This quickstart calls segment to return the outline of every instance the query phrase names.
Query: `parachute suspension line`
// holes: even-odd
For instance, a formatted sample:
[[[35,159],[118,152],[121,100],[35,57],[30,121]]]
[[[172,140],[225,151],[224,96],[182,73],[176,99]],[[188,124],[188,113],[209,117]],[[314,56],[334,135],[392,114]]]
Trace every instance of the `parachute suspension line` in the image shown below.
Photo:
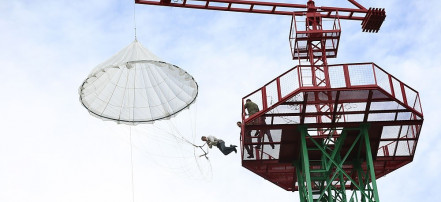
[[[134,194],[135,196],[134,189],[134,173],[133,156],[133,152],[132,135],[132,126],[129,126],[129,131],[130,147],[130,151],[131,167],[131,183],[132,197],[132,201],[134,202],[135,200]]]
[[[134,29],[134,33],[135,41],[137,41],[137,37],[136,24],[136,4],[134,0],[133,7],[133,17]]]
[[[101,112],[100,115],[103,115],[108,106],[110,102],[111,98],[113,98],[113,97],[118,86],[119,85],[115,85],[115,87],[114,87],[111,95],[109,100],[107,101],[105,106]],[[120,78],[121,80],[122,74],[120,74],[118,80],[119,82]],[[109,78],[109,82],[113,77],[112,78],[108,77]],[[104,101],[103,99],[102,101]]]
[[[197,167],[200,173],[205,176],[205,179],[211,178],[207,176],[204,175],[208,172],[208,173],[212,173],[212,170],[210,160],[208,156],[209,152],[209,149],[207,144],[206,143],[200,146],[196,145],[192,143],[193,146],[195,147],[193,151],[194,160],[195,160]],[[194,114],[191,114],[192,118],[191,120],[190,118],[192,128],[192,132],[193,140],[195,143],[198,134],[197,133],[196,125],[197,121],[197,102],[196,100],[193,104]],[[208,169],[201,164],[201,158],[205,156],[205,160],[208,162],[209,166],[209,171],[205,170]],[[203,152],[201,153],[198,152]]]
[[[209,162],[210,164],[210,160],[208,156],[209,152],[208,144],[198,145],[195,144],[197,132],[196,131],[196,126],[197,120],[196,122],[197,108],[197,101],[195,101],[192,106],[194,110],[189,112],[189,120],[191,136],[192,141],[189,140],[182,135],[177,128],[175,124],[172,119],[168,124],[170,129],[171,128],[175,131],[169,134],[176,137],[175,138],[179,139],[185,143],[186,143],[194,147],[193,152],[193,156],[196,163],[198,169],[201,174],[203,174],[207,172],[203,167],[200,162],[200,158],[205,157],[205,160]],[[211,167],[210,165],[210,173],[212,172]]]
[[[193,104],[194,112],[194,119],[190,119],[191,124],[192,128],[192,131],[193,141],[195,141],[197,136],[197,132],[196,128],[197,118],[197,102],[196,100]],[[196,156],[196,150],[194,150],[194,154],[195,158],[198,158],[203,156],[208,160],[209,160],[207,154],[208,156],[208,149],[207,147],[206,151],[203,147],[207,144],[204,144],[201,146],[196,145],[192,143],[191,144],[196,148],[198,148],[202,150],[204,154]],[[190,117],[192,115],[191,113]],[[208,147],[208,144],[207,146]]]
[[[179,139],[188,144],[192,145],[193,147],[202,149],[204,151],[205,155],[209,153],[203,149],[203,147],[205,144],[201,146],[199,145],[197,145],[191,141],[185,138],[179,131],[176,126],[171,119],[169,124],[170,128],[173,128],[173,133],[169,133],[174,136],[175,136],[175,138]],[[193,124],[194,123],[189,124],[192,126],[191,129],[194,137],[195,131],[194,133],[195,128]],[[191,118],[190,120],[192,120]]]
[[[194,144],[196,133],[196,119],[195,121],[192,117],[188,119],[190,123],[190,128],[192,135],[193,142],[184,137],[180,132],[173,120],[169,120],[166,122],[168,126],[168,128],[172,129],[172,132],[166,132],[166,134],[170,135],[177,140],[181,141],[190,145],[194,147],[195,148],[194,153],[194,157],[196,158],[205,157],[208,161],[208,148],[206,149],[202,148],[207,144],[199,145]],[[196,155],[196,150],[199,149],[205,154],[200,155]],[[189,116],[192,116],[191,112],[190,114],[189,112]],[[195,106],[196,102],[192,104]],[[197,114],[196,111],[195,114]]]
[[[197,123],[196,119],[197,111],[197,102],[196,100],[193,104],[194,111],[194,115],[193,114],[190,114],[190,116],[194,116],[194,120],[193,118],[190,118],[191,126],[193,141],[195,141],[197,136],[196,127],[196,123]],[[203,146],[195,145],[194,143],[187,141],[187,142],[195,147],[195,148],[198,148],[203,151],[204,154],[200,155],[196,155],[196,149],[194,151],[194,155],[197,161],[197,158],[204,157],[208,160],[209,160],[207,154],[208,156],[208,148],[206,150],[203,148],[206,144],[201,145]],[[208,145],[206,146],[208,147]]]
[[[191,123],[192,121],[191,126],[193,126],[192,131],[193,141],[197,140],[195,139],[197,136],[196,127],[197,119],[196,115],[197,117],[197,101],[194,102],[192,107],[194,108],[194,116],[193,114],[194,119],[190,119]]]
[[[118,118],[118,119],[122,119],[121,118],[122,113],[121,113],[124,107],[123,106],[127,103],[125,103],[126,101],[125,96],[126,98],[126,94],[130,94],[125,92],[129,91],[128,90],[129,72],[128,71],[126,79],[126,84],[124,88],[123,98],[123,102],[122,102],[120,107],[119,105],[120,109],[120,112]],[[121,78],[122,76],[120,76],[120,79],[119,78],[118,83],[119,81]],[[128,67],[127,68],[128,62],[126,65],[127,69]],[[122,71],[121,75],[124,73]]]

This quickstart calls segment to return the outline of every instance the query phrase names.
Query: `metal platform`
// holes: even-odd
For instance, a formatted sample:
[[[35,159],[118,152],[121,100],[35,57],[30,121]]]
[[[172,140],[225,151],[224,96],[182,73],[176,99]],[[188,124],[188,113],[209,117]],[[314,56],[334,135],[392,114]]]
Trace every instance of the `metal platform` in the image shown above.
[[[306,19],[301,18],[294,15],[292,16],[292,20],[289,40],[290,42],[291,51],[293,60],[311,60],[324,57],[329,58],[336,58],[341,34],[340,22],[338,18],[324,20],[322,16],[316,13],[308,13]],[[314,44],[312,50],[309,44]],[[298,18],[305,20],[301,22]],[[313,24],[316,22],[320,22],[321,23]]]
[[[302,158],[301,145],[301,128],[307,128],[306,146],[310,162],[321,161],[325,152],[321,151],[313,139],[320,141],[324,149],[332,150],[340,143],[338,152],[347,158],[347,163],[342,162],[342,169],[349,175],[355,175],[354,166],[350,159],[365,159],[367,148],[362,143],[355,145],[363,128],[367,128],[371,154],[376,178],[381,177],[411,162],[413,159],[423,120],[423,115],[418,92],[391,75],[373,63],[358,63],[354,64],[330,65],[323,68],[323,84],[318,86],[313,83],[314,79],[312,73],[315,67],[307,66],[296,66],[257,90],[243,98],[243,105],[246,99],[250,99],[259,106],[260,111],[252,116],[247,118],[244,108],[242,114],[244,123],[241,137],[242,163],[244,167],[288,191],[294,191],[299,190],[297,173],[295,162]],[[309,166],[313,173],[318,171],[322,166],[313,163]],[[244,147],[253,147],[254,158],[248,158],[248,153]],[[344,182],[346,189],[350,189],[357,184],[348,180]],[[258,135],[270,131],[273,142],[268,141],[268,135]],[[368,165],[364,162],[360,164],[362,170],[368,171]],[[355,181],[360,180],[357,176],[354,176]],[[352,150],[351,147],[360,147]],[[346,138],[340,138],[344,134]],[[270,146],[274,143],[274,149]]]

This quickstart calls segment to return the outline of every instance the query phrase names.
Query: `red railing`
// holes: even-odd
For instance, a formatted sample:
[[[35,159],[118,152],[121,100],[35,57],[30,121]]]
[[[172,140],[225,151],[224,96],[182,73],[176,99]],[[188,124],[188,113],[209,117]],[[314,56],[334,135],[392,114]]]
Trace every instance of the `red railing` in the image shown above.
[[[260,111],[249,118],[246,114],[246,110],[242,108],[242,118],[247,125],[259,117],[272,117],[270,125],[273,124],[274,117],[291,117],[293,124],[300,124],[300,118],[306,114],[310,115],[305,118],[305,123],[313,123],[315,119],[311,118],[311,116],[321,116],[323,122],[329,123],[334,122],[398,122],[389,126],[385,126],[380,139],[377,155],[382,157],[403,156],[413,156],[421,125],[415,125],[409,124],[404,121],[422,121],[423,113],[418,92],[391,75],[373,63],[355,63],[349,64],[329,65],[321,77],[326,79],[320,86],[313,86],[312,67],[308,65],[297,66],[284,73],[250,94],[244,97],[242,101],[244,105],[246,99],[250,99],[259,106]],[[326,112],[319,112],[312,106],[323,101],[321,100],[310,101],[306,104],[306,99],[301,92],[316,92],[319,91],[339,91],[340,99],[344,96],[348,97],[346,101],[332,111]],[[277,159],[278,155],[269,151],[259,150],[261,156],[254,159]],[[282,112],[278,111],[280,103],[292,103],[293,108],[297,105],[302,107]],[[257,137],[251,137],[253,141],[245,145],[256,145]],[[370,107],[369,111],[364,111],[369,102]],[[371,95],[373,90],[381,95]],[[334,101],[325,99],[324,103]],[[334,121],[325,117],[333,117]],[[262,143],[268,145],[268,141]]]
[[[243,120],[247,122],[272,108],[279,102],[286,101],[301,90],[311,90],[324,88],[333,89],[345,88],[350,89],[361,89],[365,87],[379,87],[382,89],[404,106],[412,110],[419,115],[423,115],[422,109],[418,92],[394,77],[373,63],[356,63],[352,64],[328,65],[328,74],[329,81],[327,81],[321,86],[313,86],[311,66],[307,65],[296,66],[271,81],[262,87],[251,93],[243,98],[243,105],[246,99],[250,99],[258,105],[261,111],[250,117],[246,117],[244,109],[242,109]]]

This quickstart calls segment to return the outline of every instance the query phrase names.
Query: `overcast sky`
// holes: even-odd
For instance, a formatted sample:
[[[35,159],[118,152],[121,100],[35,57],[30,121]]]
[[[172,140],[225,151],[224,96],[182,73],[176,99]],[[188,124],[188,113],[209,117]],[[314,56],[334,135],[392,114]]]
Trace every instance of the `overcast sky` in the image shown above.
[[[180,144],[159,136],[144,126],[130,127],[100,120],[88,114],[79,101],[78,88],[91,70],[134,40],[133,0],[48,0],[44,1],[18,0],[0,0],[0,113],[0,202],[121,202],[140,201],[251,201],[255,202],[274,201],[299,201],[297,192],[287,192],[241,167],[240,154],[224,156],[217,150],[210,151],[211,178],[201,178],[194,164],[185,165],[166,149]],[[232,144],[239,144],[239,131],[234,122],[240,119],[241,98],[297,64],[291,60],[288,37],[291,20],[290,16],[277,16],[136,5],[137,39],[147,48],[165,61],[179,66],[195,77],[200,89],[195,109],[196,132],[192,136],[215,135]],[[439,64],[441,23],[440,1],[363,0],[359,2],[366,7],[386,8],[387,17],[379,33],[363,33],[358,21],[342,21],[342,35],[337,59],[330,59],[328,63],[374,62],[420,93],[425,120],[413,162],[377,181],[380,198],[384,201],[431,201],[440,193],[441,132],[439,101],[441,97],[439,79],[441,68]],[[346,1],[331,1],[317,0],[316,5],[332,6]],[[133,171],[132,184],[130,135],[132,133]],[[306,3],[306,0],[293,0],[294,3]],[[205,161],[202,167],[209,169]]]

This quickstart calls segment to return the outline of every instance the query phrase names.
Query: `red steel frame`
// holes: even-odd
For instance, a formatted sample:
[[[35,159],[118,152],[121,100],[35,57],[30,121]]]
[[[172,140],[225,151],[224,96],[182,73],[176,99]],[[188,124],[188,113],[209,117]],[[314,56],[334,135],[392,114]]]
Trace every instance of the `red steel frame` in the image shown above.
[[[306,4],[297,4],[277,2],[226,0],[134,0],[138,4],[240,12],[293,16],[290,35],[290,42],[293,59],[306,60],[311,65],[298,65],[242,99],[242,106],[247,98],[255,101],[262,110],[250,117],[246,116],[245,109],[241,109],[243,122],[241,140],[245,139],[246,132],[271,131],[274,142],[266,141],[263,136],[253,137],[251,142],[241,141],[242,165],[249,170],[287,190],[294,191],[299,189],[295,166],[292,160],[299,157],[299,127],[313,130],[310,138],[325,141],[338,139],[341,131],[346,129],[369,125],[369,140],[372,153],[374,173],[373,180],[389,173],[412,161],[423,121],[423,114],[418,93],[373,63],[356,63],[336,65],[328,65],[327,58],[336,58],[341,31],[339,20],[360,20],[363,32],[378,32],[386,16],[384,9],[372,8],[367,9],[354,0],[347,0],[356,8],[347,8],[316,6],[313,0],[308,0]],[[260,145],[255,151],[255,157],[247,158],[243,147]],[[344,164],[342,168],[349,175],[355,167]],[[298,16],[306,16],[304,26],[298,26]],[[331,27],[326,28],[324,19],[332,19]],[[311,151],[310,159],[320,158]],[[345,188],[351,189],[354,184],[344,184]],[[362,170],[366,170],[369,165],[361,164]],[[269,149],[271,143],[276,144],[275,149]],[[258,141],[261,137],[264,141]]]
[[[226,11],[242,12],[266,14],[287,15],[292,16],[294,11],[294,14],[302,17],[305,13],[304,11],[299,11],[299,9],[305,9],[308,7],[304,4],[279,3],[277,2],[249,1],[231,0],[182,0],[178,1],[166,0],[135,0],[135,3],[140,4],[144,4],[162,6],[178,7],[213,10]],[[324,12],[323,17],[336,18],[354,20],[364,20],[365,16],[357,16],[357,14],[366,14],[370,11],[353,0],[348,1],[352,3],[358,7],[356,8],[321,7],[317,7],[319,11]],[[344,12],[348,15],[337,15],[333,13],[337,11]]]
[[[296,4],[277,2],[230,0],[135,0],[135,3],[139,4],[143,4],[161,6],[177,7],[199,9],[240,12],[265,14],[305,16],[307,9],[311,8],[304,4]],[[384,9],[371,8],[367,9],[354,0],[347,0],[357,8],[324,7],[326,6],[315,7],[317,15],[319,15],[323,18],[334,18],[350,20],[358,20],[362,21],[362,30],[368,32],[377,32],[385,18],[385,13]],[[310,0],[307,2],[314,2]]]
[[[263,106],[262,110],[250,117],[245,117],[245,109],[242,114],[245,124],[241,131],[248,131],[271,130],[276,147],[275,151],[269,147],[270,141],[261,141],[261,149],[254,149],[257,154],[254,158],[246,159],[247,152],[242,148],[243,166],[286,190],[293,191],[297,190],[295,168],[289,160],[297,158],[299,152],[288,149],[298,147],[298,140],[288,137],[299,136],[298,127],[306,125],[310,128],[322,129],[337,128],[348,128],[357,127],[364,123],[370,123],[369,133],[372,150],[377,152],[373,153],[376,178],[381,177],[411,162],[413,158],[423,121],[423,115],[418,92],[400,81],[373,63],[350,63],[352,64],[331,65],[327,67],[334,73],[337,68],[341,74],[333,74],[326,78],[326,86],[322,87],[303,85],[301,68],[313,68],[309,65],[297,66],[286,72],[252,93],[243,98],[243,104],[247,98],[254,100],[259,106]],[[370,78],[370,82],[360,83],[355,79],[360,75],[355,74],[359,69]],[[286,81],[297,76],[295,88],[284,85],[282,81]],[[332,105],[334,110],[319,110],[316,105]],[[265,124],[252,124],[254,119],[258,119],[263,117],[267,120]],[[343,107],[348,104],[356,104],[363,107],[356,110]],[[317,100],[317,95],[326,92],[326,100]],[[329,134],[323,134],[318,132],[314,138],[324,138]],[[299,122],[293,123],[284,121],[288,116]],[[268,96],[277,98],[273,104],[268,103]],[[258,145],[257,137],[252,137],[251,145]],[[293,111],[286,106],[298,105],[298,110]],[[317,117],[327,117],[331,117],[325,121]],[[347,167],[347,173],[351,172],[352,167]],[[301,94],[298,100],[292,99]],[[247,137],[242,133],[242,140]],[[242,147],[249,145],[243,142]],[[336,85],[334,81],[340,81]]]

